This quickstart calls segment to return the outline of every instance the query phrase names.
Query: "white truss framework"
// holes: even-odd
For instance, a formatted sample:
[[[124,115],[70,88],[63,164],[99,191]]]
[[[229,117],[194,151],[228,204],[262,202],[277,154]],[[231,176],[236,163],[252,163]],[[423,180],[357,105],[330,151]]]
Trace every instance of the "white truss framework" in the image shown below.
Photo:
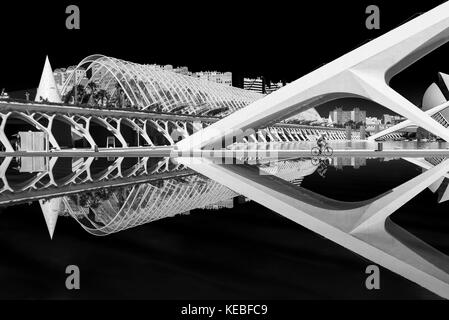
[[[114,96],[118,84],[131,104],[139,109],[146,109],[151,110],[157,107],[161,111],[166,112],[181,111],[186,114],[193,114],[198,115],[216,111],[216,115],[227,115],[263,97],[261,94],[204,80],[163,69],[159,66],[153,65],[143,65],[97,54],[89,56],[82,60],[66,81],[61,92],[63,96],[71,89],[75,80],[76,69],[84,68],[92,73],[91,79],[101,88],[106,90]],[[77,79],[79,85],[82,79]]]

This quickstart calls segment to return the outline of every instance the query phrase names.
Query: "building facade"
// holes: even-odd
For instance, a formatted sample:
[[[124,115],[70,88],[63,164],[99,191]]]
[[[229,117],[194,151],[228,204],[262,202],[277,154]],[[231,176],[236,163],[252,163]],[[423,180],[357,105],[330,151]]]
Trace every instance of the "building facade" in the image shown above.
[[[351,120],[355,123],[366,123],[366,111],[362,110],[361,110],[357,107],[355,108],[351,111],[345,111],[340,107],[335,109],[329,113],[329,120],[333,122],[332,123],[340,125],[344,125],[346,123]]]
[[[261,94],[265,93],[264,92],[264,86],[263,79],[259,77],[257,78],[244,78],[243,87],[243,89],[257,92]]]
[[[212,81],[213,82],[229,86],[232,86],[232,73],[230,72],[223,72],[225,73],[214,71],[206,71],[202,72],[197,72],[192,75],[202,80]]]
[[[357,107],[351,111],[351,120],[355,122],[356,123],[366,123],[366,111],[362,110],[361,110]]]
[[[396,115],[392,115],[384,114],[383,117],[383,124],[388,125],[395,125],[405,120],[405,118],[401,116]]]
[[[84,85],[85,83],[83,82],[87,82],[86,71],[84,68],[76,68],[76,66],[71,66],[67,68],[61,68],[55,69],[53,73],[58,90],[61,91],[65,82],[71,76],[74,71],[75,75],[72,79],[73,83],[80,83]]]
[[[283,87],[283,83],[280,81],[276,83],[274,83],[270,81],[270,82],[265,85],[265,93],[268,94],[269,94]]]
[[[263,77],[258,77],[256,78],[244,78],[243,85],[243,89],[253,91],[264,94],[269,94],[279,89],[285,85],[280,81],[276,83],[271,82],[266,82]]]

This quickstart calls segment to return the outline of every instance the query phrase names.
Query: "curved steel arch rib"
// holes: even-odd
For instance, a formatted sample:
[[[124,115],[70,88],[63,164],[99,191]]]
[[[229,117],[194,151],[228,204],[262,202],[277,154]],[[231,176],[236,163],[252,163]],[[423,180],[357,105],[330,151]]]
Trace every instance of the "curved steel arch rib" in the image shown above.
[[[205,104],[211,110],[219,110],[224,107],[228,108],[232,111],[245,106],[263,97],[262,93],[250,93],[242,89],[219,84],[166,70],[156,65],[142,65],[97,54],[86,57],[76,66],[75,71],[87,65],[86,71],[97,68],[91,77],[92,81],[102,68],[106,71],[98,79],[99,87],[107,90],[111,89],[111,80],[114,79],[121,87],[131,104],[141,109],[146,109],[155,106],[161,107],[162,111],[169,112],[175,108],[186,104],[188,108],[187,113],[196,114]],[[72,72],[64,84],[60,94],[66,94],[71,88],[76,72]],[[78,79],[78,85],[82,79]]]

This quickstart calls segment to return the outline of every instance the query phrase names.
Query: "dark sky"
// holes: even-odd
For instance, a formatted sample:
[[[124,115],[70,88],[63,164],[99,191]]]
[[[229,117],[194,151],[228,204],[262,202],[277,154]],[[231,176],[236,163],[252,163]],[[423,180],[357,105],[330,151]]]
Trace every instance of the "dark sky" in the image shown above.
[[[36,87],[46,53],[54,68],[76,64],[87,55],[99,53],[140,63],[187,65],[192,71],[207,70],[232,71],[237,80],[245,76],[263,76],[269,79],[291,81],[342,55],[370,39],[375,38],[402,23],[416,13],[425,12],[443,2],[430,0],[412,4],[408,1],[361,1],[309,1],[305,2],[289,1],[277,1],[264,4],[257,1],[230,1],[210,2],[203,4],[191,1],[178,3],[167,1],[129,1],[120,3],[96,1],[64,1],[14,2],[2,3],[2,18],[0,22],[2,33],[0,87],[12,91]],[[397,78],[391,83],[418,104],[425,89],[432,82],[438,71],[449,71],[447,64],[448,50],[445,46]],[[78,4],[81,12],[81,30],[69,30],[65,28],[65,7],[70,4]],[[380,30],[366,30],[365,25],[365,8],[370,4],[377,4],[380,9]]]

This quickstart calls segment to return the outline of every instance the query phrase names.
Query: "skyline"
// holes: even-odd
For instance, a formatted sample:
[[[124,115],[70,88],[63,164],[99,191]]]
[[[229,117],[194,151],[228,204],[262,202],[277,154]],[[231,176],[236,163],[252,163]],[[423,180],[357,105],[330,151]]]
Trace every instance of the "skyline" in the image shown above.
[[[341,108],[345,111],[352,110],[355,108],[359,108],[364,111],[366,111],[367,116],[370,117],[382,118],[384,114],[396,115],[397,114],[387,108],[372,101],[361,98],[344,98],[340,99],[334,100],[315,106],[315,110],[317,111],[321,118],[326,119],[328,118],[330,112],[337,108]],[[24,99],[27,92],[30,93],[30,99],[33,100],[36,93],[37,84],[36,87],[19,90],[11,92],[5,91],[13,98],[20,99]],[[190,73],[214,72],[216,71],[205,70],[198,72],[193,71],[187,66],[172,66],[175,68],[187,68]],[[231,71],[233,81],[232,86],[238,88],[244,89],[243,81],[238,81],[237,79],[237,83],[241,82],[241,86],[237,86],[234,84],[235,80],[235,76]],[[56,71],[63,69],[74,68],[77,64],[68,66],[54,68],[53,73],[56,74]],[[159,65],[155,65],[164,69],[165,66]],[[188,75],[196,78],[193,74]],[[245,74],[243,76],[242,80],[245,78]],[[257,93],[257,90],[253,91]]]
[[[256,16],[243,7],[235,13],[232,5],[219,11],[210,9],[209,14],[217,20],[224,19],[230,24],[213,26],[214,38],[207,34],[200,26],[207,13],[196,11],[198,5],[183,5],[184,13],[167,11],[172,14],[168,23],[160,17],[152,16],[150,24],[144,24],[146,12],[135,12],[135,6],[119,9],[112,6],[81,2],[82,26],[80,30],[71,31],[64,28],[63,19],[50,19],[59,11],[64,10],[66,3],[62,2],[48,6],[32,4],[21,10],[25,24],[19,27],[16,21],[10,20],[13,14],[5,16],[0,23],[0,27],[16,29],[14,35],[5,34],[3,41],[15,49],[4,52],[4,59],[18,62],[4,66],[0,75],[0,87],[6,87],[8,92],[34,87],[40,72],[40,66],[47,53],[55,67],[75,64],[87,55],[99,53],[139,63],[185,65],[195,71],[206,70],[231,71],[237,78],[263,76],[268,80],[290,82],[351,49],[390,30],[417,12],[424,12],[443,1],[429,1],[395,10],[394,5],[382,1],[378,4],[382,10],[382,28],[378,30],[367,30],[362,23],[365,2],[328,4],[324,7],[313,3],[302,4],[302,10],[289,12],[284,6],[256,7],[251,9],[260,14]],[[442,70],[448,50],[443,49],[423,65],[417,67],[418,72],[426,70],[411,88],[405,81],[393,81],[401,88],[419,92],[412,92],[412,101],[416,100],[424,89],[433,79],[433,75]],[[265,28],[261,24],[261,33],[246,34],[244,26],[256,23],[266,16],[270,24]],[[196,35],[180,37],[172,27],[166,25],[171,21],[184,25],[180,35]],[[16,12],[18,4],[8,3],[1,8],[6,12]],[[147,32],[159,24],[163,26],[148,40]],[[289,45],[288,39],[297,39],[299,47]],[[166,7],[158,3],[154,8],[163,12]],[[281,11],[285,18],[280,25],[278,18]],[[120,20],[120,28],[109,21]],[[23,59],[18,60],[17,52],[23,52]],[[304,31],[313,27],[313,34]],[[33,54],[25,54],[32,47]],[[311,16],[316,17],[316,21],[312,23]],[[405,78],[410,79],[410,70]],[[52,36],[43,38],[44,33]],[[352,16],[360,19],[346,19]],[[107,21],[98,18],[109,17]],[[119,42],[117,46],[107,45]],[[89,33],[94,28],[95,34]],[[262,46],[267,41],[270,45]],[[326,20],[325,24],[318,23]]]

